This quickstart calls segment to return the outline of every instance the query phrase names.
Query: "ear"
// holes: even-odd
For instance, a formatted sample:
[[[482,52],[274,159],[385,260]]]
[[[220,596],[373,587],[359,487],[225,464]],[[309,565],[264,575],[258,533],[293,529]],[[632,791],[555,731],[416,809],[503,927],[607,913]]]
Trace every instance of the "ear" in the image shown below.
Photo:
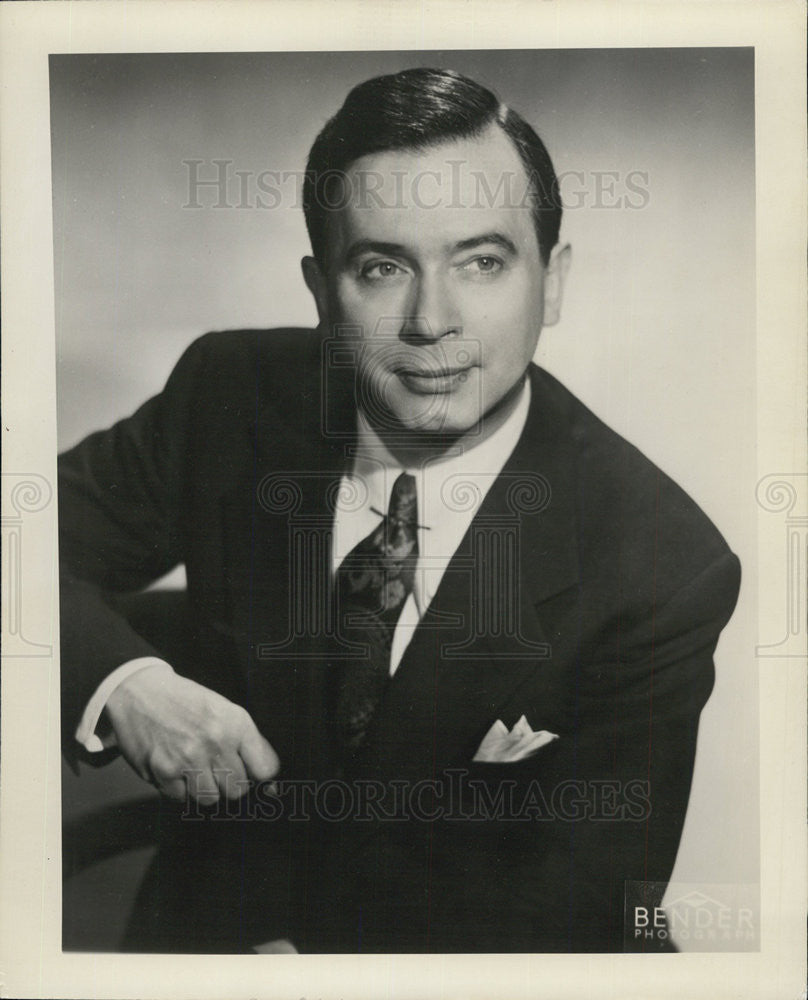
[[[553,248],[548,264],[545,269],[544,288],[543,326],[551,326],[559,321],[564,286],[571,259],[571,248],[569,244],[557,245]]]
[[[305,283],[315,300],[320,324],[327,324],[329,320],[328,315],[328,300],[326,279],[320,265],[314,257],[307,256],[301,259],[301,267]]]

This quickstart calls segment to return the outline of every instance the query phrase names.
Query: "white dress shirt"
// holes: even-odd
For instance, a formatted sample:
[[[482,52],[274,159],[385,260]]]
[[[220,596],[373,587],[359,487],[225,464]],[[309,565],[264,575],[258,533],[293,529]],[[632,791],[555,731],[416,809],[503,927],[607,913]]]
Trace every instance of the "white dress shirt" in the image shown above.
[[[390,452],[364,418],[359,416],[357,442],[352,469],[343,476],[335,510],[331,569],[334,574],[348,553],[378,525],[388,508],[394,481],[405,471],[414,476],[417,490],[418,556],[413,592],[406,599],[392,640],[390,674],[395,672],[418,624],[434,596],[446,570],[487,493],[513,451],[525,425],[530,402],[530,382],[526,380],[515,405],[503,422],[481,442],[473,432],[458,440],[448,452],[406,469]],[[148,666],[169,666],[158,658],[144,657],[123,663],[104,680],[87,704],[75,736],[89,752],[97,752],[115,744],[114,734],[101,739],[95,732],[102,711],[112,691],[131,674]]]

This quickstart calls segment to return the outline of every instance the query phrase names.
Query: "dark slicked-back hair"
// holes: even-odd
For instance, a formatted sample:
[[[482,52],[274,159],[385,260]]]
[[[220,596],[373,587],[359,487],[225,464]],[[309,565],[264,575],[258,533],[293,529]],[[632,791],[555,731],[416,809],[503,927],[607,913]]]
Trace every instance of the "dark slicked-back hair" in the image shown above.
[[[516,112],[504,106],[493,93],[467,77],[451,70],[416,68],[367,80],[352,89],[337,114],[326,123],[310,150],[303,190],[304,211],[313,253],[322,266],[326,263],[326,223],[328,211],[340,203],[333,190],[353,162],[367,155],[394,150],[422,150],[445,142],[478,136],[495,122],[511,140],[522,162],[530,182],[533,215],[542,260],[546,265],[559,234],[562,210],[557,178],[549,154],[535,130]]]

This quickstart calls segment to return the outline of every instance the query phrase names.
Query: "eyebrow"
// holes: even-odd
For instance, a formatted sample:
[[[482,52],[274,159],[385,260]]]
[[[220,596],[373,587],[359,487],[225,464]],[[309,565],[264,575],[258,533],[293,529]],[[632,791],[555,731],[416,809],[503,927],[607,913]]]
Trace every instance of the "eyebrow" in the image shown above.
[[[464,251],[474,249],[481,245],[490,244],[498,246],[502,249],[516,256],[518,251],[516,246],[512,240],[503,234],[496,232],[490,232],[484,234],[460,241],[454,247],[455,251]]]
[[[346,253],[346,259],[354,259],[364,253],[372,253],[387,254],[393,256],[399,256],[406,255],[406,250],[404,246],[396,243],[378,241],[367,239],[360,239],[351,244]]]
[[[452,248],[452,252],[462,252],[474,249],[483,245],[495,245],[509,253],[515,255],[519,254],[516,245],[510,238],[499,232],[488,232],[456,242]],[[360,239],[351,244],[346,253],[346,259],[353,259],[365,253],[374,253],[387,254],[393,256],[410,256],[407,248],[401,244],[367,239]]]

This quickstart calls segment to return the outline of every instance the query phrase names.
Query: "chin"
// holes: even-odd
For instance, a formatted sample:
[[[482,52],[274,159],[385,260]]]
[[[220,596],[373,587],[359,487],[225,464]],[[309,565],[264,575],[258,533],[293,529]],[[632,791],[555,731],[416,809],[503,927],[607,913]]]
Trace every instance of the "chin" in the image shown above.
[[[457,436],[472,428],[480,421],[482,414],[479,398],[474,393],[451,393],[411,396],[407,393],[395,393],[387,398],[389,418],[403,431],[418,434],[448,435]]]
[[[421,409],[419,413],[407,412],[400,413],[395,417],[402,429],[417,434],[457,437],[476,427],[481,419],[481,414],[477,408],[467,410],[463,409],[458,412],[450,405],[444,403],[427,412]]]

